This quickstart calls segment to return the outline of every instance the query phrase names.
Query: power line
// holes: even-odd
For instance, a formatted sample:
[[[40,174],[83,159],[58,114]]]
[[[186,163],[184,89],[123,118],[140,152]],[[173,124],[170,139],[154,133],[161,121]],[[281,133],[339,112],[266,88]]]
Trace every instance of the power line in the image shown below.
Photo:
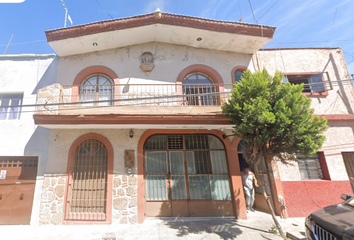
[[[11,43],[9,44],[10,46],[15,45],[19,45],[31,43],[42,42],[47,40],[45,39],[41,40],[37,40],[24,42],[15,43]],[[0,47],[3,46],[7,46],[7,44],[1,44]]]
[[[237,0],[240,14],[240,18],[241,17],[239,21],[241,21],[243,17],[242,14],[241,8],[239,0]]]
[[[251,1],[252,0],[248,0],[250,5],[250,7],[253,17],[254,21],[258,24],[258,22],[255,17],[252,6]]]
[[[102,9],[103,10],[112,18],[110,19],[114,19],[109,13],[109,12],[104,9],[102,5],[97,1],[99,0],[95,0],[96,2]]]
[[[172,95],[156,97],[134,98],[123,99],[103,100],[94,101],[78,102],[53,103],[45,104],[36,104],[18,105],[4,106],[0,106],[0,110],[1,108],[16,107],[38,107],[42,106],[43,107],[51,106],[70,105],[79,104],[102,103],[122,102],[127,101],[138,101],[149,100],[164,99],[179,98],[206,96],[216,96],[220,95],[222,99],[227,97],[224,95],[228,95],[232,93],[231,91],[228,92],[214,92],[208,93],[192,94],[176,95]],[[334,83],[343,82],[349,82],[351,83],[354,79],[341,79],[343,80],[331,81],[327,81],[323,82],[315,83],[304,84],[305,88],[307,86],[312,86],[319,85],[321,86],[329,84],[334,85]],[[156,104],[165,103],[162,101],[160,102],[138,103],[134,104],[116,105],[113,106],[122,106],[139,105],[152,104]],[[187,100],[178,100],[177,102],[182,102]],[[169,101],[171,102],[175,102],[176,101]],[[107,107],[105,106],[99,106],[102,107]],[[70,109],[65,109],[68,110]]]
[[[280,1],[278,0],[270,7],[270,8],[263,13],[263,15],[260,15],[262,16],[258,18],[258,21],[269,11]]]
[[[334,25],[337,13],[338,6],[335,11],[334,17],[332,23],[332,25],[329,32],[329,38],[331,37],[331,33]],[[329,39],[327,40],[329,41]]]

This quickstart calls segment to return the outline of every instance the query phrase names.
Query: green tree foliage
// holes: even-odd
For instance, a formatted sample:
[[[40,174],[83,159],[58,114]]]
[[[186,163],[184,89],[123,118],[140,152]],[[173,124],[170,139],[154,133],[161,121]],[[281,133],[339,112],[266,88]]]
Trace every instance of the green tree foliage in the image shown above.
[[[228,117],[234,125],[234,129],[235,135],[240,137],[244,142],[243,156],[248,163],[252,165],[254,173],[258,181],[259,187],[266,201],[274,222],[278,229],[281,236],[286,239],[285,234],[276,218],[271,201],[267,195],[263,183],[260,178],[258,167],[263,159],[277,159],[284,163],[287,163],[292,160],[302,160],[296,158],[296,154],[311,156],[315,154],[322,146],[325,140],[323,133],[328,127],[326,118],[313,117],[314,110],[311,107],[311,100],[302,94],[303,89],[303,85],[294,85],[289,83],[283,84],[283,75],[278,71],[272,77],[265,69],[262,71],[258,71],[252,74],[248,69],[244,74],[240,82],[236,83],[230,98],[227,102],[223,102],[222,108],[224,116]]]
[[[252,74],[248,69],[244,74],[240,82],[235,85],[230,99],[222,105],[223,114],[230,119],[234,125],[234,131],[236,135],[243,139],[246,144],[245,153],[245,158],[254,164],[257,159],[257,155],[261,154],[265,157],[275,157],[285,163],[291,160],[296,160],[295,154],[301,154],[307,156],[312,156],[321,148],[325,138],[322,132],[328,128],[326,119],[313,116],[314,111],[310,106],[312,101],[302,94],[303,89],[303,85],[295,85],[288,83],[283,84],[283,76],[279,71],[272,77],[265,69],[262,71],[258,71]]]

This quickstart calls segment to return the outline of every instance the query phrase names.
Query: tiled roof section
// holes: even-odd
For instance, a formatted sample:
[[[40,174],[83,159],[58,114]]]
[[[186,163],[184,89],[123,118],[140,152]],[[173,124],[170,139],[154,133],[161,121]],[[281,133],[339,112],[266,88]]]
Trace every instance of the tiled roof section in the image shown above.
[[[162,13],[162,19],[155,19],[153,12],[149,14],[126,18],[103,21],[70,27],[51,30],[46,31],[47,41],[49,42],[93,34],[137,27],[155,24],[161,24],[186,27],[206,30],[220,32],[221,32],[255,36],[272,38],[276,27],[272,27],[263,25],[250,24],[237,22],[213,20],[209,19],[179,15],[166,13]]]

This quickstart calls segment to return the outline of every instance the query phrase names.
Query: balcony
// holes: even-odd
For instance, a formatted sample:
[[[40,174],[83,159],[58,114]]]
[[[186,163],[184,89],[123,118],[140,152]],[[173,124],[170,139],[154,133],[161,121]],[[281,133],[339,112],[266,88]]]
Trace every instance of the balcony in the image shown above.
[[[226,100],[230,95],[233,84],[181,84],[177,83],[173,84],[127,84],[105,85],[81,85],[77,86],[69,85],[61,85],[57,83],[41,89],[37,91],[37,100],[36,115],[69,115],[122,114],[200,114],[216,115],[221,113],[221,99]]]

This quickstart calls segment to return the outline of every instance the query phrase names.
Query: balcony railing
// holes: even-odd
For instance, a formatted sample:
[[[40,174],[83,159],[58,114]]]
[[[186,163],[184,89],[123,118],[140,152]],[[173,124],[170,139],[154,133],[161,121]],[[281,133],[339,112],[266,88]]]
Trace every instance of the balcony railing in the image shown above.
[[[63,102],[67,103],[72,106],[96,106],[119,105],[126,105],[133,106],[137,105],[156,106],[216,106],[221,104],[220,98],[224,99],[228,98],[230,92],[233,86],[232,84],[225,85],[225,84],[148,84],[118,84],[114,85],[92,85],[70,86],[63,86]]]
[[[176,84],[126,84],[104,85],[66,85],[54,84],[39,90],[37,94],[37,104],[42,106],[37,107],[37,112],[52,111],[55,115],[59,110],[73,108],[71,107],[90,108],[104,106],[195,106],[221,106],[221,99],[226,100],[229,98],[233,84]],[[48,104],[44,107],[43,104]]]

